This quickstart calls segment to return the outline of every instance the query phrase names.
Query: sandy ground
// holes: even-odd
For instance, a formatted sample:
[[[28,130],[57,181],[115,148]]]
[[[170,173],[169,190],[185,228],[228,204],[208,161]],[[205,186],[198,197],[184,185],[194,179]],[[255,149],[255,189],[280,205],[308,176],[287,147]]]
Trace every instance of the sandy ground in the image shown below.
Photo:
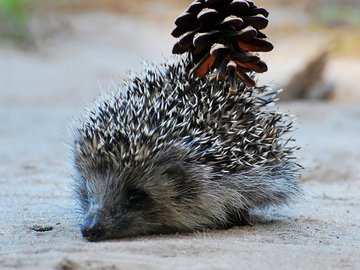
[[[290,208],[270,209],[257,213],[257,221],[253,227],[236,227],[228,230],[179,235],[161,235],[94,243],[85,242],[79,234],[79,223],[81,219],[76,212],[69,192],[71,179],[67,169],[66,128],[72,115],[77,115],[82,106],[90,102],[99,91],[99,83],[103,90],[114,87],[127,70],[141,70],[140,60],[145,58],[157,62],[161,61],[162,55],[169,55],[173,41],[169,36],[172,26],[163,26],[156,23],[101,13],[75,15],[66,19],[70,26],[50,39],[43,39],[37,51],[22,52],[13,48],[0,48],[0,269],[230,269],[360,269],[360,139],[360,123],[359,90],[356,84],[357,77],[360,73],[360,59],[339,58],[331,60],[325,77],[335,82],[337,99],[331,103],[315,102],[295,102],[280,105],[281,109],[297,115],[299,124],[294,136],[302,148],[299,152],[299,162],[305,167],[302,179],[306,192],[306,198]],[[305,39],[300,38],[276,40],[280,47],[267,58],[271,71],[261,80],[281,85],[314,52],[314,48],[321,46],[326,38],[316,36]]]

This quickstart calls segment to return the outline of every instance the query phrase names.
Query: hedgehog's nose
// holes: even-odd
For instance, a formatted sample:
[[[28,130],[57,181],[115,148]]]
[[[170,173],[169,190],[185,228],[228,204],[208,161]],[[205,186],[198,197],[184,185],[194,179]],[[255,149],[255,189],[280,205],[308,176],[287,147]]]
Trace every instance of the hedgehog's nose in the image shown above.
[[[99,217],[96,215],[94,216],[89,216],[85,218],[81,227],[81,232],[83,237],[90,241],[95,241],[101,239],[103,235],[104,231],[102,226],[101,225]]]

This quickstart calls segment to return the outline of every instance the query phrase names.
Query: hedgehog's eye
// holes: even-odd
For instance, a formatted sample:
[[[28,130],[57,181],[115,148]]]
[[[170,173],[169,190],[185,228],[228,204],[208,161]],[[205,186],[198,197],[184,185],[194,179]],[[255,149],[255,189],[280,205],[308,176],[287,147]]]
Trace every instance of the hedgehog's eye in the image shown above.
[[[134,189],[130,189],[127,193],[128,200],[130,205],[136,206],[137,205],[142,202],[148,198],[148,194],[144,191],[140,189],[136,189],[136,188]]]

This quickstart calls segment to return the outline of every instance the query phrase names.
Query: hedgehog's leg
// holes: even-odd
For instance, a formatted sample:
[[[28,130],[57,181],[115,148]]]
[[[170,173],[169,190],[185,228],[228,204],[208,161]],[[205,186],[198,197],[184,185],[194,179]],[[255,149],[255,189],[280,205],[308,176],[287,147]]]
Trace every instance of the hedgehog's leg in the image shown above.
[[[251,226],[253,225],[250,220],[250,217],[249,210],[244,209],[240,209],[235,211],[229,215],[229,220],[233,225],[242,226]]]

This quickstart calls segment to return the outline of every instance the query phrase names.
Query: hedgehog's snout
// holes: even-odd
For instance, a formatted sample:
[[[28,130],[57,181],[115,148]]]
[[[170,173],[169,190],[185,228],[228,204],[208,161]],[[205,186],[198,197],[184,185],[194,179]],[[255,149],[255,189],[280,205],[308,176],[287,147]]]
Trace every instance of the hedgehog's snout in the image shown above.
[[[81,228],[81,232],[83,237],[90,241],[96,241],[101,239],[104,235],[104,228],[101,223],[101,221],[98,215],[88,215],[84,220],[82,225]]]

